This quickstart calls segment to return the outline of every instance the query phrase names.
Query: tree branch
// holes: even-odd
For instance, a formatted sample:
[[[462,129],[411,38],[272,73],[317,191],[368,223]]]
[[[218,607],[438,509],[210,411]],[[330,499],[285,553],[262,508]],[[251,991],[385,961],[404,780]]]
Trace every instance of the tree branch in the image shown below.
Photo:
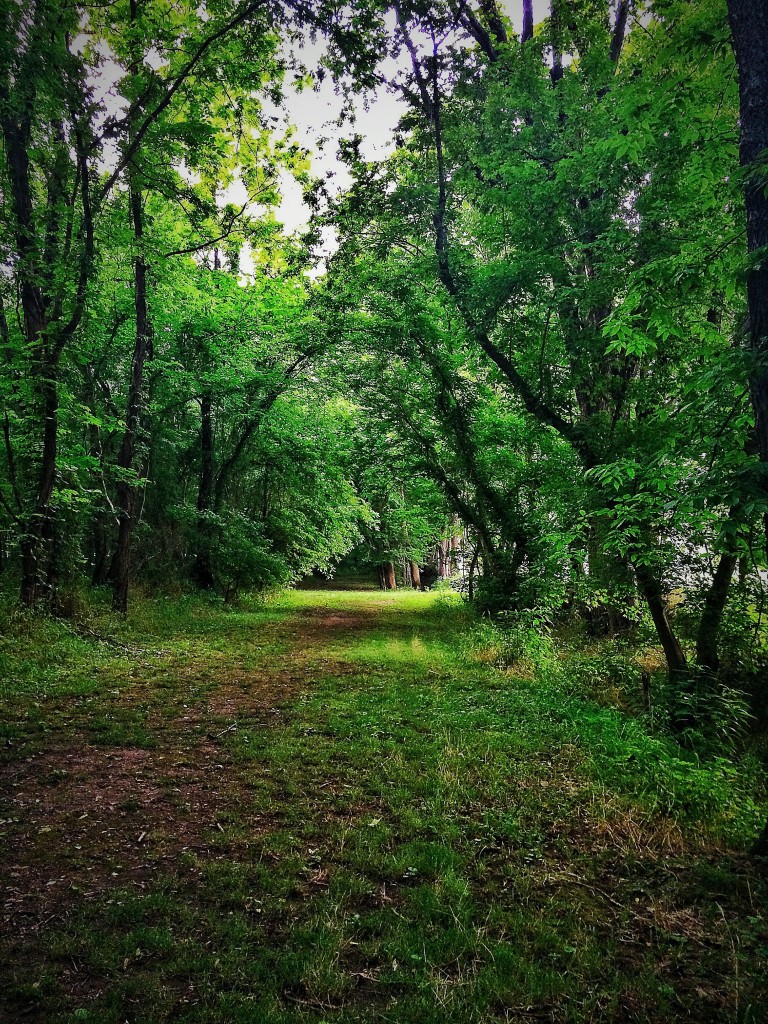
[[[436,54],[433,69],[433,93],[432,100],[435,146],[438,176],[438,201],[434,216],[435,234],[435,245],[440,280],[448,292],[454,299],[466,326],[483,352],[491,359],[516,392],[528,412],[542,423],[553,428],[578,451],[588,468],[597,462],[596,454],[587,443],[582,432],[542,400],[518,370],[513,361],[494,343],[485,327],[478,322],[466,303],[451,270],[448,252],[448,237],[446,220],[447,202],[447,191],[445,162],[442,139],[441,106],[437,78],[437,61]]]
[[[475,40],[485,54],[490,63],[495,63],[498,59],[498,55],[489,31],[482,24],[468,5],[466,0],[462,0],[457,15],[457,20]]]
[[[191,254],[211,247],[228,238],[237,223],[243,215],[250,204],[256,197],[259,193],[255,193],[248,197],[244,204],[234,213],[230,217],[229,222],[222,234],[213,239],[205,240],[198,244],[164,253],[162,258],[168,258],[173,256]]]
[[[616,17],[609,52],[611,61],[617,65],[620,56],[624,41],[629,10],[629,4],[628,0],[619,0],[616,13]]]
[[[422,73],[418,53],[409,33],[407,23],[399,3],[394,4],[400,33],[410,56],[415,78],[424,112],[429,120],[433,118],[432,104],[427,83]]]
[[[255,411],[244,424],[239,437],[232,452],[222,463],[217,474],[213,488],[214,494],[214,510],[218,512],[222,506],[225,488],[231,472],[241,457],[246,445],[268,412],[283,392],[292,377],[311,356],[314,352],[303,352],[287,367],[280,381],[272,387],[265,397],[259,402]]]
[[[500,14],[496,0],[480,0],[480,6],[491,30],[499,42],[506,43],[508,40],[507,32]],[[524,5],[528,0],[523,0]]]
[[[115,168],[102,187],[99,194],[99,201],[103,201],[123,171],[138,151],[147,131],[169,105],[176,93],[191,74],[206,52],[218,41],[245,21],[248,17],[265,4],[267,0],[252,0],[232,19],[204,40],[178,75],[153,111],[146,116],[125,149]]]
[[[69,320],[59,331],[54,348],[54,357],[58,358],[67,342],[71,338],[81,321],[85,308],[87,288],[93,265],[94,255],[94,238],[93,215],[90,192],[90,170],[81,129],[77,126],[74,131],[76,143],[76,155],[81,187],[82,217],[81,231],[83,235],[83,245],[81,255],[74,307]]]

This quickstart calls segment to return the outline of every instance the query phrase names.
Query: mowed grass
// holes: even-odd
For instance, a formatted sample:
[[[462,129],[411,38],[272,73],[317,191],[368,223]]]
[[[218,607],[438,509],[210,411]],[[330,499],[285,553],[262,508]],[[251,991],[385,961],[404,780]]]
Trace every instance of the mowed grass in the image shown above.
[[[519,676],[483,663],[468,642],[473,622],[462,606],[441,594],[299,591],[232,610],[198,601],[142,601],[124,624],[95,614],[86,628],[19,619],[0,645],[3,761],[4,959],[0,1021],[262,1024],[379,1021],[394,1024],[479,1024],[483,1022],[688,1021],[757,1024],[768,1019],[766,885],[761,870],[743,853],[763,813],[754,787],[729,760],[698,761],[612,708],[595,705],[556,673]]]

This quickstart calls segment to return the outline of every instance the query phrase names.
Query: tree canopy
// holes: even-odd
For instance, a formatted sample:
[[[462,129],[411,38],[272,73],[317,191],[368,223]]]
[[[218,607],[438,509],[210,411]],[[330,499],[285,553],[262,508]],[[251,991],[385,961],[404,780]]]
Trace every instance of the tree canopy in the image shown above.
[[[121,0],[106,7],[42,0],[21,7],[7,0],[1,7],[0,93],[2,233],[0,527],[3,578],[27,606],[65,610],[68,594],[85,584],[112,585],[114,609],[126,612],[131,581],[193,585],[231,595],[332,571],[345,556],[379,571],[384,587],[458,573],[467,594],[492,613],[578,614],[598,630],[616,632],[647,620],[680,692],[679,723],[689,720],[691,689],[729,665],[760,672],[766,555],[764,235],[765,57],[753,40],[767,26],[739,0],[586,0],[576,5],[556,0],[537,24],[529,0],[522,1],[516,31],[504,6],[490,2],[356,0],[348,5],[261,0],[238,4]],[[338,157],[351,183],[340,191],[313,171],[312,148],[276,115],[289,94],[334,81],[341,109]],[[404,110],[386,158],[366,157],[364,105],[377,89],[398,96]],[[304,189],[307,229],[291,234],[280,223],[281,195],[290,179]]]

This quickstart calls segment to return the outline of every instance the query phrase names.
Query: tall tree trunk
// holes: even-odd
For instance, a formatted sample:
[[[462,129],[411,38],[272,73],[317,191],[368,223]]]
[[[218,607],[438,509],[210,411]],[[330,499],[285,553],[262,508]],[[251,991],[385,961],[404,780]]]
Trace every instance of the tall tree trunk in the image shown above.
[[[45,318],[37,308],[34,313],[25,309],[25,318],[28,338],[32,335],[36,340],[36,365],[34,373],[39,413],[42,420],[42,446],[37,487],[32,511],[28,518],[21,544],[22,565],[21,586],[21,602],[31,608],[37,601],[49,568],[44,544],[53,534],[51,500],[55,484],[57,465],[59,399],[58,394],[58,359],[49,357],[41,338],[46,328]]]
[[[752,852],[757,856],[768,857],[768,822],[767,821],[762,832],[753,846]]]
[[[418,563],[412,560],[410,564],[411,577],[412,587],[419,590],[422,589],[421,576],[420,569]]]
[[[533,38],[534,27],[533,8],[533,0],[523,0],[523,21],[520,42],[524,43]]]
[[[201,448],[200,474],[197,505],[198,514],[197,527],[197,550],[193,576],[197,585],[204,589],[212,589],[215,583],[210,559],[211,525],[207,515],[211,511],[214,477],[214,446],[212,412],[212,402],[210,392],[205,392],[201,398],[201,426],[200,430]]]
[[[145,364],[152,354],[152,327],[147,308],[147,267],[142,250],[143,234],[142,196],[134,180],[130,186],[130,205],[137,250],[135,261],[135,284],[134,288],[136,332],[127,407],[126,424],[117,463],[122,471],[117,490],[117,499],[119,523],[117,544],[114,561],[113,610],[124,614],[127,610],[132,532],[135,526],[136,486],[129,478],[132,472],[140,427]]]
[[[450,538],[449,552],[450,550],[450,572],[452,574],[458,571],[461,537],[455,535]]]
[[[38,391],[43,422],[43,440],[37,489],[33,511],[28,519],[21,543],[22,572],[21,577],[21,602],[29,608],[37,603],[44,573],[48,575],[49,566],[44,555],[45,540],[52,536],[52,511],[50,502],[53,494],[57,465],[58,425],[58,390],[57,385],[58,365],[41,358],[37,372],[39,376]]]
[[[100,586],[107,583],[110,563],[105,517],[105,513],[100,509],[95,512],[92,523],[92,536],[91,540],[92,560],[91,581],[93,586]]]
[[[664,653],[670,680],[684,680],[688,673],[687,659],[669,621],[660,582],[645,563],[637,563],[634,568],[641,593],[645,599],[661,645]]]
[[[745,190],[748,248],[750,253],[764,250],[768,243],[768,197],[766,193],[766,170],[763,162],[768,145],[768,6],[758,0],[728,0],[728,11],[739,75],[740,107],[740,161],[747,175]],[[750,345],[754,358],[750,379],[759,454],[762,466],[761,483],[768,500],[768,261],[764,257],[752,263],[747,275]],[[755,846],[755,853],[768,856],[768,822]],[[767,558],[768,554],[768,510],[763,517]]]
[[[441,579],[445,579],[449,577],[451,573],[450,564],[450,540],[446,539],[438,542],[438,574]]]
[[[58,353],[48,335],[48,300],[40,284],[42,276],[38,261],[33,220],[33,197],[30,176],[29,149],[33,97],[29,97],[30,106],[18,123],[9,116],[1,118],[16,225],[16,247],[18,260],[19,292],[25,338],[32,354],[32,381],[36,398],[37,414],[42,426],[42,440],[39,470],[36,487],[30,510],[22,526],[20,599],[25,606],[31,607],[37,602],[43,569],[42,546],[47,533],[57,465],[58,419]]]
[[[474,578],[476,569],[480,554],[481,547],[479,541],[473,552],[469,567],[468,576],[468,598],[469,602],[472,602],[474,598]]]
[[[395,570],[393,562],[389,561],[384,564],[383,570],[386,589],[391,590],[397,589]]]
[[[764,161],[768,147],[768,5],[758,0],[728,0],[728,10],[739,77],[740,107],[740,161],[745,174],[745,196],[748,251],[752,253],[765,250],[768,245],[768,175]],[[762,258],[752,262],[747,275],[747,287],[750,345],[753,356],[750,383],[759,455],[762,465],[761,484],[768,501],[768,260]],[[768,554],[768,511],[764,516],[766,548]]]
[[[80,125],[75,126],[74,136],[66,141],[61,110],[50,123],[54,134],[49,149],[50,163],[45,182],[45,203],[37,192],[31,168],[32,124],[40,117],[47,118],[50,112],[39,107],[37,84],[41,63],[50,52],[50,31],[58,31],[48,19],[54,11],[50,4],[29,5],[29,18],[24,29],[25,43],[18,55],[19,65],[4,60],[0,89],[0,129],[2,133],[9,190],[6,199],[13,212],[15,252],[13,262],[26,342],[28,347],[34,401],[29,413],[33,426],[41,428],[39,467],[33,493],[24,510],[19,510],[21,566],[20,601],[29,607],[36,603],[42,585],[56,577],[56,551],[50,543],[56,533],[51,504],[57,469],[60,360],[62,351],[81,319],[90,271],[93,243],[87,149]],[[62,253],[70,251],[62,221],[62,208],[66,203],[67,179],[72,167],[70,146],[74,148],[82,197],[82,216],[85,238],[68,321],[62,319],[65,306],[57,279]],[[67,75],[62,65],[48,73]]]

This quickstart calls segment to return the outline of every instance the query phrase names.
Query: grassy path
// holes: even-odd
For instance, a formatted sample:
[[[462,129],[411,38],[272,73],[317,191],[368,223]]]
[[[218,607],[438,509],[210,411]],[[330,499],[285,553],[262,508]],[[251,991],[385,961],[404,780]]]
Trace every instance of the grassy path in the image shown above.
[[[16,623],[14,638],[0,642],[2,910],[1,1021],[157,1024],[174,1021],[216,1024],[567,1022],[768,1021],[766,887],[752,865],[727,841],[728,778],[713,782],[615,712],[587,704],[561,686],[519,678],[466,656],[464,614],[432,595],[320,592],[292,592],[265,607],[230,612],[198,603],[146,602],[123,627],[105,624],[76,635],[63,624]]]

